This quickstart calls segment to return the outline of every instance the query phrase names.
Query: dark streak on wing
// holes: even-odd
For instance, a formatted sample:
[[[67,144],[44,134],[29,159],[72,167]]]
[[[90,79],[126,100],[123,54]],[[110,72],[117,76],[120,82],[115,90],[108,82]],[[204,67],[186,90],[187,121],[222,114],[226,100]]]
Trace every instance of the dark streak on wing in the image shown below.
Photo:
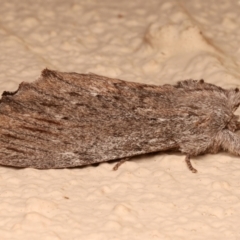
[[[16,148],[10,147],[6,147],[7,150],[9,150],[19,153],[27,153],[24,151],[20,150]]]

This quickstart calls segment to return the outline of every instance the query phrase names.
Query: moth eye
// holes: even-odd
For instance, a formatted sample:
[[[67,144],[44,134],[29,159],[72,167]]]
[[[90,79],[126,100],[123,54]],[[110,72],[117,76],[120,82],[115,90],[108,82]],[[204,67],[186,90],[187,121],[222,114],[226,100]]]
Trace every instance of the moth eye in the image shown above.
[[[202,79],[198,81],[200,82],[198,83],[203,84],[204,82],[204,80]]]
[[[235,92],[239,92],[239,88],[235,88]]]

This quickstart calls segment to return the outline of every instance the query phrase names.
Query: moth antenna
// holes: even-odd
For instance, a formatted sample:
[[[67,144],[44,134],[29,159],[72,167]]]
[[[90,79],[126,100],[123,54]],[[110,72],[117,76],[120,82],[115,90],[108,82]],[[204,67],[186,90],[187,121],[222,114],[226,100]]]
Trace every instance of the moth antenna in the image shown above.
[[[240,136],[236,133],[229,131],[231,130],[226,129],[222,131],[221,131],[218,136],[217,139],[218,145],[219,145],[225,150],[235,155],[240,155]]]

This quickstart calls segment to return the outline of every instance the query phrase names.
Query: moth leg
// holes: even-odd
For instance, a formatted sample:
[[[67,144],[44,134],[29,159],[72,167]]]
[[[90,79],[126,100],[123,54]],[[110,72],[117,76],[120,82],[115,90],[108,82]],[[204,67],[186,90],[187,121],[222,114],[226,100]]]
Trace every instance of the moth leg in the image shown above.
[[[113,168],[114,171],[118,170],[119,167],[125,162],[129,160],[129,158],[125,158],[123,159],[122,159],[118,162],[116,164]]]
[[[190,171],[194,172],[192,173],[197,173],[197,171],[192,165],[190,160],[190,156],[188,154],[185,159],[187,165]]]

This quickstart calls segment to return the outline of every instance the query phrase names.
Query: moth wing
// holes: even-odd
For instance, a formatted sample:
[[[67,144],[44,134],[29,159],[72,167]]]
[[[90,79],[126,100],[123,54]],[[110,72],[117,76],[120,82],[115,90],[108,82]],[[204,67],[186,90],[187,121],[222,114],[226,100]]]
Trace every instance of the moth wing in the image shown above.
[[[18,90],[14,93],[4,92],[0,104],[0,164],[9,166],[43,168],[59,168],[80,166],[138,155],[153,152],[176,148],[178,144],[174,141],[168,108],[166,98],[172,87],[167,85],[165,88],[143,84],[127,82],[115,79],[100,76],[92,74],[62,73],[45,69],[39,79],[32,83],[21,83]]]

